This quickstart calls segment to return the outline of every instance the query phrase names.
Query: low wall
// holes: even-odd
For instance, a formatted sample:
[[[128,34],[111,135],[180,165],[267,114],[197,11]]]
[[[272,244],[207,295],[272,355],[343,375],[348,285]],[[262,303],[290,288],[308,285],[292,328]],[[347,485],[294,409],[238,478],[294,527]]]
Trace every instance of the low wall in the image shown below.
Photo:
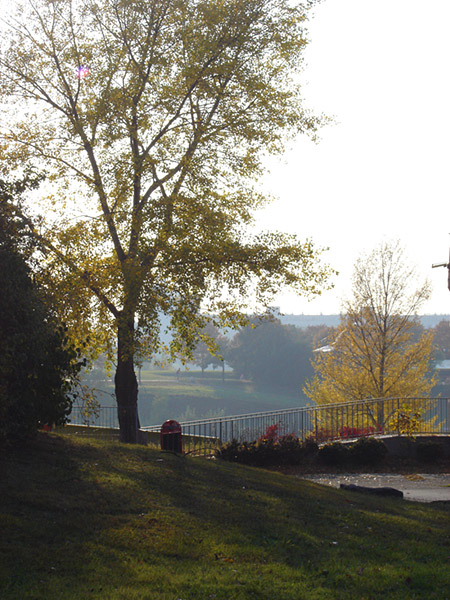
[[[417,458],[417,445],[420,443],[436,443],[440,444],[443,450],[443,457],[450,458],[450,436],[444,435],[418,435],[413,439],[403,436],[382,436],[377,439],[382,439],[391,455],[403,458]]]

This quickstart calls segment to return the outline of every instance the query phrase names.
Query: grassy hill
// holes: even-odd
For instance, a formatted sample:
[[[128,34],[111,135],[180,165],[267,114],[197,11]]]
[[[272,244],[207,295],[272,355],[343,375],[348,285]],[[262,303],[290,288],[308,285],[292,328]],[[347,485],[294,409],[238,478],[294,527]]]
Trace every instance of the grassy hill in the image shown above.
[[[177,378],[175,371],[153,370],[143,370],[139,387],[139,409],[140,421],[143,426],[159,424],[170,418],[181,421],[220,416],[225,416],[304,406],[307,400],[300,392],[296,393],[258,388],[252,381],[241,381],[232,377],[228,372],[223,382],[220,373],[191,371]],[[111,381],[91,381],[94,387],[106,390],[111,394],[114,390]],[[114,406],[115,402],[110,395],[100,395],[99,399],[104,406]]]
[[[202,377],[197,374],[193,374],[192,378],[183,378],[178,381],[168,378],[157,380],[143,380],[140,389],[140,403],[139,407],[142,420],[152,421],[148,424],[157,424],[169,418],[184,420],[241,414],[301,406],[305,404],[305,400],[294,394],[281,391],[265,390],[259,389],[252,382],[230,379],[223,380],[215,378]]]
[[[30,447],[3,452],[0,461],[0,598],[9,599],[193,600],[302,599],[312,600],[448,598],[450,579],[448,564],[450,551],[448,506],[433,506],[399,500],[357,496],[276,473],[210,460],[180,457],[141,447],[51,435],[39,437]]]

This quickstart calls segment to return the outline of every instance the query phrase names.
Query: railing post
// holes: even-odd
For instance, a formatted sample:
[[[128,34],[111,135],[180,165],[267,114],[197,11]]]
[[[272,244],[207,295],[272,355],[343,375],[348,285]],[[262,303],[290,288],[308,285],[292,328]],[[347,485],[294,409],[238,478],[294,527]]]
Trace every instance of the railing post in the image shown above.
[[[379,403],[377,407],[377,434],[379,433],[383,434],[384,432],[384,415],[385,413],[384,408],[384,404],[385,400],[383,399],[378,401]]]

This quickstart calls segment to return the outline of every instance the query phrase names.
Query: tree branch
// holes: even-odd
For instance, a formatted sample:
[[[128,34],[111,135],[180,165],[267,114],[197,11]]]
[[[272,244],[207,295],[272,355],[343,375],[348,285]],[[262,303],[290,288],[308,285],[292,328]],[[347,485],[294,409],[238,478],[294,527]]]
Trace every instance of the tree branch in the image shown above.
[[[97,297],[111,313],[115,318],[119,318],[120,312],[116,307],[107,297],[95,284],[92,280],[92,274],[88,271],[80,268],[57,248],[44,236],[37,232],[31,219],[26,216],[16,205],[9,203],[11,209],[29,228],[32,237],[38,241],[44,249],[48,250],[52,253],[82,279],[86,285]]]

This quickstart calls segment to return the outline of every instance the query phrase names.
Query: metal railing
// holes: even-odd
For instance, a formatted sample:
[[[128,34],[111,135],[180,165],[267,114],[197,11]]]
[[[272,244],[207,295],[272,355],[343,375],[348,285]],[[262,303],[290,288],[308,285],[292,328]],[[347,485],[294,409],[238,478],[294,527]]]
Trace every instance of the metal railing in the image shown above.
[[[277,435],[293,434],[302,440],[311,439],[319,443],[379,435],[393,435],[408,432],[415,434],[450,434],[450,400],[441,398],[390,398],[388,399],[371,399],[360,401],[296,408],[182,422],[183,452],[205,455],[210,454],[221,445],[235,439],[239,441],[253,441],[265,435],[268,427],[276,426]],[[113,429],[118,428],[117,407],[100,407],[95,414],[83,415],[82,409],[77,407],[70,416],[70,423],[96,429],[108,428]],[[157,440],[162,425],[140,427],[153,440]]]
[[[293,434],[301,440],[312,439],[319,443],[379,435],[399,435],[409,427],[412,434],[450,434],[450,400],[439,398],[393,398],[391,399],[371,399],[362,401],[306,407],[192,421],[181,423],[183,435],[183,451],[206,455],[221,445],[235,439],[241,442],[246,441],[250,442],[264,436],[268,427],[276,426],[277,435]],[[160,426],[142,427],[143,431],[156,432],[160,430]]]
[[[69,424],[78,425],[87,427],[115,429],[119,429],[118,410],[117,406],[100,406],[91,408],[87,410],[82,406],[74,405],[69,416]]]

